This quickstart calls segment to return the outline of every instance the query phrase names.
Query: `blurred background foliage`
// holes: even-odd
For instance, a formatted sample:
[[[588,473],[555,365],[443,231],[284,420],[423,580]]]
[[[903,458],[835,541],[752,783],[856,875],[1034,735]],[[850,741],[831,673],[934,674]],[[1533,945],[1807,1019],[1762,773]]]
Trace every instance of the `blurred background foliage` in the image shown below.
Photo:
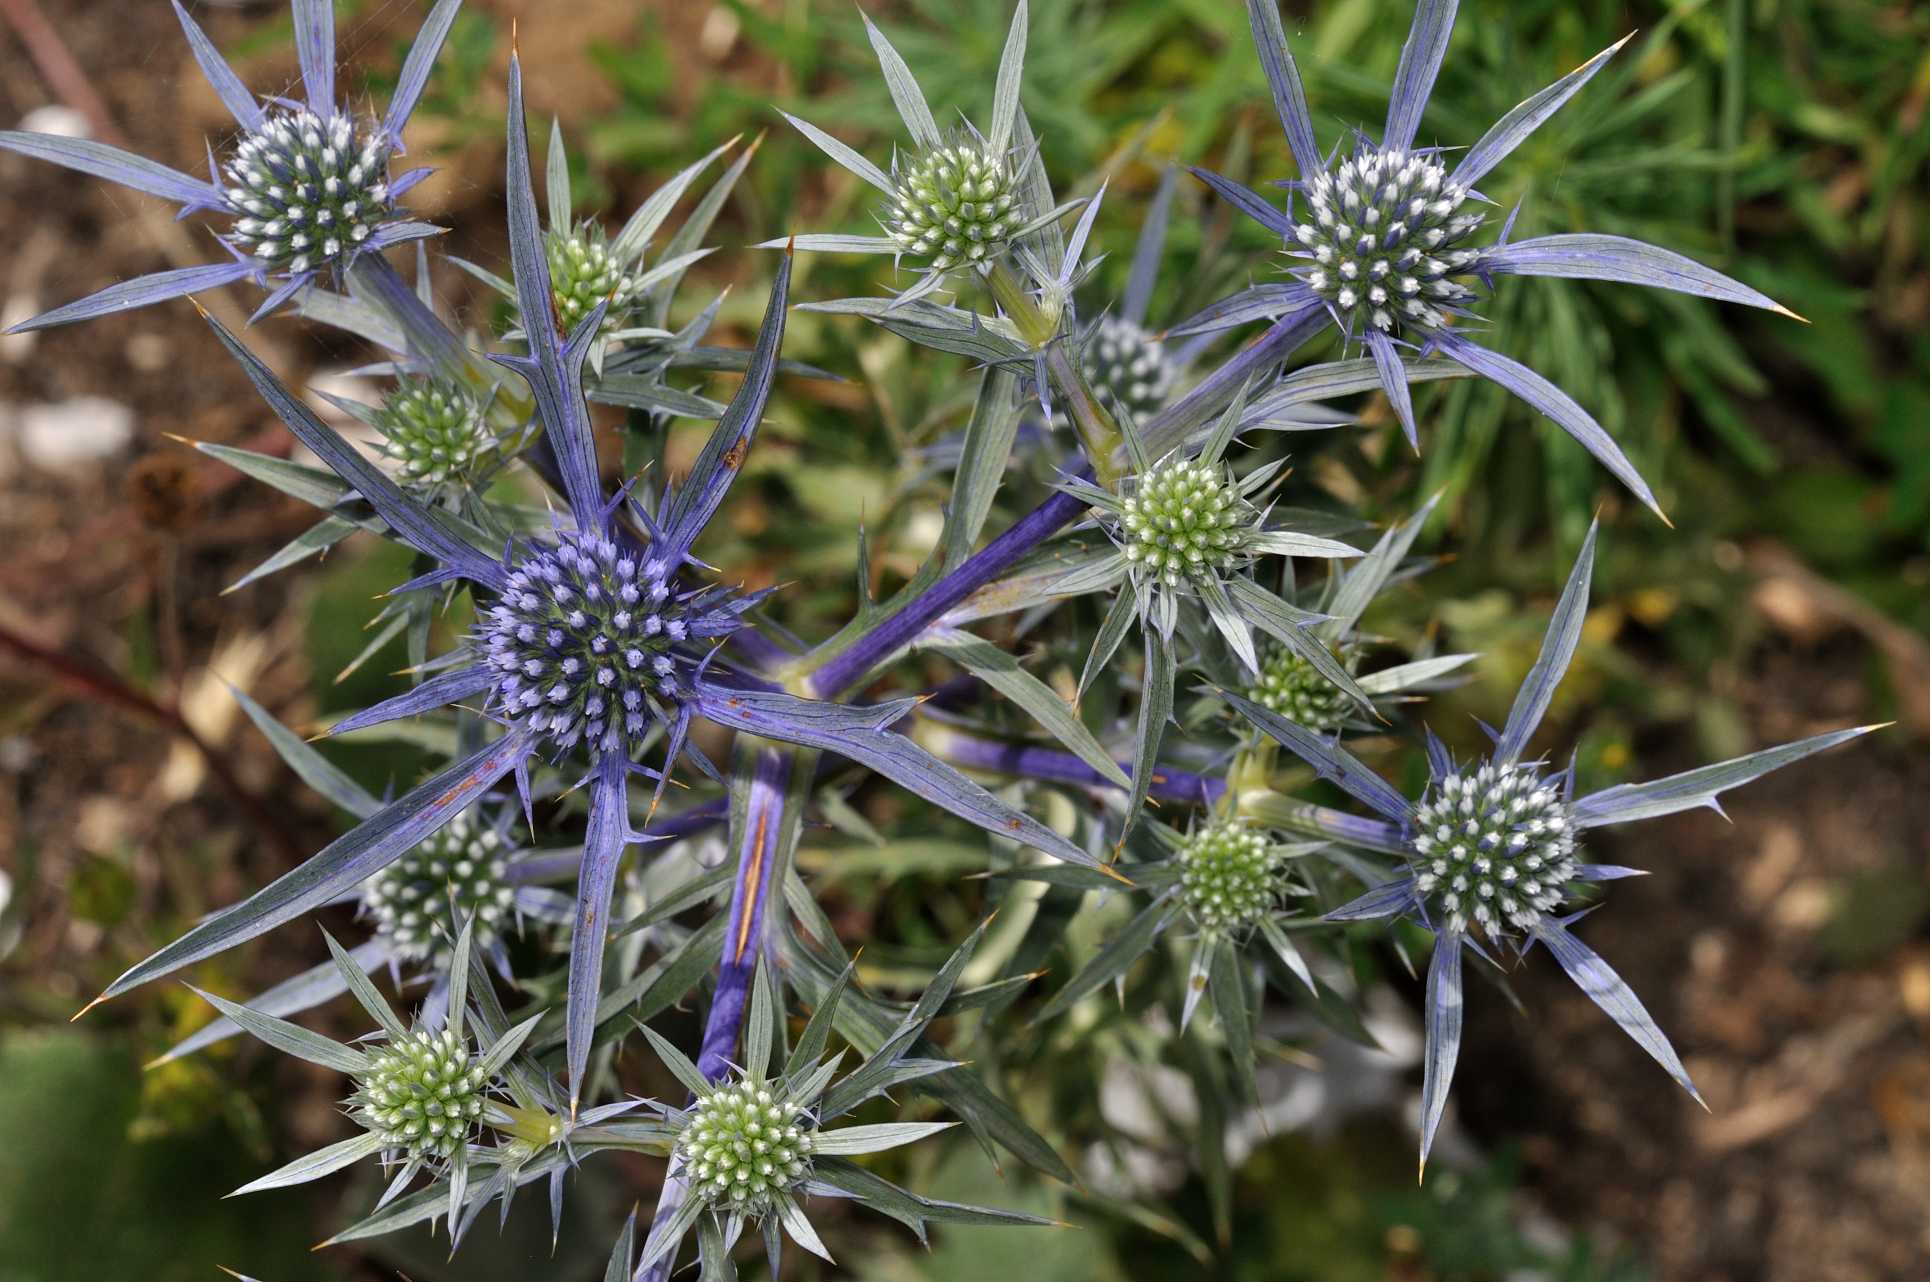
[[[1930,730],[1930,323],[1930,7],[1901,0],[1467,0],[1422,136],[1464,145],[1519,99],[1634,30],[1617,61],[1496,173],[1485,194],[1518,214],[1517,237],[1581,229],[1629,234],[1692,254],[1783,300],[1809,324],[1645,290],[1514,279],[1485,310],[1503,349],[1545,373],[1598,416],[1655,484],[1676,531],[1627,509],[1597,466],[1519,403],[1476,379],[1418,392],[1425,454],[1407,453],[1384,403],[1360,403],[1361,429],[1294,438],[1296,499],[1390,520],[1444,487],[1431,547],[1452,556],[1382,627],[1488,655],[1475,682],[1445,698],[1429,719],[1466,742],[1473,714],[1494,717],[1535,652],[1550,588],[1598,507],[1612,519],[1586,642],[1555,716],[1589,710],[1582,767],[1604,784],[1656,758],[1731,756],[1752,747],[1751,657],[1789,637],[1853,636],[1826,677],[1854,684],[1862,708]],[[29,824],[15,826],[0,950],[11,953],[0,1016],[0,1282],[76,1277],[207,1277],[204,1260],[279,1269],[263,1278],[600,1276],[604,1221],[649,1192],[654,1172],[585,1172],[571,1210],[598,1227],[565,1239],[553,1267],[532,1204],[512,1219],[512,1245],[447,1261],[426,1241],[311,1257],[304,1248],[368,1189],[218,1201],[299,1134],[327,1134],[329,1093],[292,1066],[232,1048],[140,1077],[133,1065],[202,1018],[178,991],[64,1030],[65,1016],[145,944],[232,895],[273,859],[217,824],[174,842],[166,913],[152,913],[140,830],[46,870]],[[473,0],[459,21],[421,111],[411,155],[442,168],[422,202],[456,229],[447,248],[501,270],[500,110],[510,22],[518,22],[534,114],[557,113],[570,140],[579,213],[618,219],[664,176],[733,135],[762,147],[696,276],[730,290],[720,324],[740,337],[756,323],[769,264],[741,245],[794,229],[868,231],[870,193],[784,126],[773,105],[804,114],[880,158],[895,118],[848,0],[542,4]],[[1200,1174],[1179,1183],[1160,1217],[1127,1218],[1098,1195],[1065,1201],[959,1147],[921,1173],[925,1192],[1065,1214],[1085,1227],[1038,1238],[959,1229],[926,1254],[885,1233],[846,1253],[852,1276],[881,1279],[1184,1277],[1259,1279],[1637,1279],[1642,1251],[1593,1245],[1585,1215],[1560,1230],[1523,1194],[1517,1158],[1469,1151],[1415,1188],[1406,1136],[1389,1110],[1259,1137],[1236,1182],[1233,1247],[1215,1258]],[[920,470],[919,450],[958,430],[971,400],[968,370],[851,319],[796,313],[785,352],[849,380],[788,383],[711,556],[753,585],[788,583],[775,608],[803,636],[825,636],[857,605],[856,530],[866,528],[881,588],[917,566],[943,490]],[[1025,103],[1061,190],[1109,189],[1094,241],[1111,254],[1083,295],[1089,308],[1122,288],[1140,216],[1167,164],[1197,163],[1263,183],[1289,168],[1239,6],[1226,0],[1034,0]],[[397,651],[334,679],[360,652],[372,594],[398,577],[392,550],[358,545],[330,559],[295,595],[229,599],[256,617],[260,645],[302,657],[309,714],[357,707],[390,690]],[[879,971],[948,947],[977,910],[959,878],[979,857],[936,842],[881,869],[879,853],[806,846],[834,918],[877,938]],[[1379,122],[1411,0],[1321,0],[1285,6],[1324,143],[1355,120]],[[939,116],[988,101],[1008,0],[882,0],[868,6],[918,73]],[[1273,243],[1183,177],[1153,317],[1170,319],[1272,270]],[[1930,904],[1918,851],[1833,899],[1819,945],[1837,965],[1862,965],[1921,939]],[[1026,1036],[1011,1051],[1056,1142],[1101,1124],[1106,1049]],[[119,679],[178,698],[162,600],[108,610]],[[395,0],[342,3],[350,63],[379,97],[414,20]],[[286,8],[246,5],[208,19],[238,58],[288,61]],[[879,260],[815,257],[798,264],[799,300],[876,293]],[[340,760],[373,788],[411,776],[417,757],[394,743],[343,751]],[[55,893],[83,939],[32,951],[24,906]],[[167,18],[137,73],[173,87],[188,71]],[[200,971],[200,982],[241,993],[261,961],[235,958]],[[273,326],[320,366],[358,358]],[[122,5],[49,5],[55,23]],[[678,427],[671,463],[695,450],[700,428]],[[24,711],[0,729],[31,738]]]

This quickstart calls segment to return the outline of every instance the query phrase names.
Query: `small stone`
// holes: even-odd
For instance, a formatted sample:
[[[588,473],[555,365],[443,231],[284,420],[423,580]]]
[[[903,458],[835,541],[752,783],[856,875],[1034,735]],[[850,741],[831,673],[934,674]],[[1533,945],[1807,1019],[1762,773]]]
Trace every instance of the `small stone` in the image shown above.
[[[125,450],[134,435],[134,412],[130,407],[103,397],[81,397],[57,403],[28,405],[19,408],[16,426],[20,451],[28,462],[50,471],[68,472],[86,469]]]

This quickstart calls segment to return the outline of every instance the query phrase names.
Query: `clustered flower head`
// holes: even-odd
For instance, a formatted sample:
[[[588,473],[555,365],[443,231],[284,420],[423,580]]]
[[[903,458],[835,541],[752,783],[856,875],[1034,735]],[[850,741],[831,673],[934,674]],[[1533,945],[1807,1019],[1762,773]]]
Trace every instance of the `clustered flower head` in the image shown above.
[[[545,235],[545,249],[549,265],[556,313],[561,328],[566,332],[572,330],[600,304],[607,304],[601,327],[605,332],[622,328],[639,292],[637,280],[611,250],[604,228],[596,222],[581,222],[570,228],[553,228]]]
[[[1149,418],[1166,404],[1177,376],[1176,366],[1164,343],[1138,323],[1112,313],[1103,314],[1085,340],[1081,355],[1082,369],[1099,402],[1116,416],[1123,414],[1136,421]]]
[[[978,138],[961,138],[918,152],[898,167],[894,177],[895,193],[882,218],[889,235],[906,254],[929,259],[932,270],[943,272],[959,266],[983,263],[1002,250],[1023,221],[1016,174],[1008,157]]]
[[[1471,923],[1491,933],[1501,929],[1528,930],[1561,904],[1564,887],[1576,874],[1574,829],[1559,780],[1543,779],[1531,765],[1487,761],[1471,771],[1457,771],[1433,780],[1413,812],[1411,845],[1416,889],[1430,904],[1431,915],[1457,934]]]
[[[797,1187],[808,1177],[817,1126],[806,1109],[766,1082],[746,1076],[713,1090],[690,1107],[675,1142],[696,1196],[722,1208],[754,1216],[766,1214],[777,1195]]]
[[[1347,695],[1313,667],[1307,659],[1285,646],[1275,646],[1266,654],[1261,671],[1245,693],[1253,702],[1310,729],[1331,730],[1343,722],[1353,704]]]
[[[1260,513],[1247,501],[1229,467],[1194,458],[1170,457],[1140,477],[1132,491],[1123,498],[1117,520],[1125,556],[1137,572],[1168,587],[1178,587],[1192,580],[1215,578],[1244,562]]]
[[[420,1028],[369,1051],[369,1067],[357,1080],[358,1089],[350,1102],[357,1119],[389,1148],[400,1151],[413,1160],[447,1161],[474,1135],[485,1106],[489,1083],[488,1072],[462,1035],[447,1027],[437,1032]]]
[[[482,407],[464,390],[454,383],[428,378],[406,378],[386,398],[375,416],[375,425],[383,437],[382,451],[397,462],[399,475],[407,485],[429,491],[464,485],[496,444],[486,422]]]
[[[389,141],[376,126],[362,126],[343,113],[325,117],[305,107],[275,108],[259,128],[243,135],[225,167],[227,203],[238,215],[229,234],[236,247],[282,271],[299,274],[315,268],[339,265],[366,242],[372,231],[395,212],[388,181]]]
[[[1282,889],[1283,853],[1262,828],[1238,822],[1219,821],[1201,827],[1186,838],[1176,857],[1181,869],[1180,892],[1189,915],[1202,930],[1238,931],[1252,926],[1274,910]]]
[[[377,933],[391,941],[397,955],[406,960],[433,961],[445,967],[462,923],[474,920],[477,947],[484,947],[497,938],[514,909],[515,889],[508,881],[508,847],[498,829],[463,814],[372,878],[363,889],[363,904],[374,920]]]
[[[1432,155],[1367,148],[1304,184],[1312,220],[1296,225],[1290,238],[1308,264],[1294,273],[1334,309],[1347,333],[1357,333],[1363,320],[1384,333],[1397,333],[1404,327],[1430,329],[1442,325],[1444,309],[1473,300],[1473,292],[1450,277],[1471,272],[1480,255],[1460,245],[1484,220],[1479,212],[1462,212],[1469,192],[1448,178],[1446,167]]]
[[[689,643],[715,640],[736,628],[735,615],[709,608],[717,595],[712,591],[679,592],[664,561],[620,545],[609,536],[565,531],[530,544],[512,567],[501,597],[485,612],[481,638],[486,660],[494,672],[490,704],[497,713],[541,735],[560,754],[583,744],[594,754],[623,753],[640,744],[653,723],[655,706],[674,705],[687,691],[683,682],[694,662],[678,650]]]

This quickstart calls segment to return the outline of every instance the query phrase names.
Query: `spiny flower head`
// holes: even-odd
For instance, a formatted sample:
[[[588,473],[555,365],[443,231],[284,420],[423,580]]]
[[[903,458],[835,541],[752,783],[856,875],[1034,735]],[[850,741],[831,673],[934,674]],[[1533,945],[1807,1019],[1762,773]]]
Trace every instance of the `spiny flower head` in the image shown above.
[[[1176,379],[1176,366],[1163,343],[1138,323],[1112,313],[1104,314],[1087,337],[1081,355],[1082,370],[1099,401],[1116,416],[1122,412],[1136,422],[1148,419],[1164,406]]]
[[[1236,822],[1214,822],[1191,833],[1176,854],[1181,867],[1180,896],[1191,918],[1204,930],[1239,930],[1251,927],[1274,909],[1281,890],[1282,852],[1261,830]]]
[[[1310,218],[1294,227],[1288,242],[1307,263],[1293,272],[1330,305],[1347,333],[1359,333],[1364,324],[1390,335],[1408,328],[1430,330],[1443,324],[1443,310],[1471,301],[1474,293],[1452,277],[1472,274],[1479,252],[1460,246],[1484,221],[1480,213],[1462,211],[1469,191],[1449,179],[1446,167],[1431,155],[1367,148],[1305,183]]]
[[[1565,885],[1576,876],[1574,824],[1560,782],[1544,778],[1530,765],[1489,761],[1470,771],[1454,771],[1434,780],[1413,812],[1412,863],[1416,890],[1439,920],[1455,933],[1473,923],[1490,932],[1530,930],[1563,902]]]
[[[482,407],[461,387],[441,380],[407,379],[388,395],[375,418],[375,426],[383,434],[382,451],[397,462],[403,481],[414,488],[433,491],[464,483],[495,444],[486,426]]]
[[[360,125],[345,114],[319,115],[305,106],[275,108],[257,129],[244,134],[224,168],[226,202],[236,215],[229,240],[244,253],[294,275],[345,262],[395,210],[388,179],[389,138],[375,125]]]
[[[1136,571],[1173,588],[1190,579],[1215,577],[1244,561],[1250,538],[1258,526],[1259,514],[1240,492],[1240,486],[1227,466],[1175,455],[1144,473],[1131,493],[1122,499],[1118,520],[1123,552]]]
[[[445,967],[462,924],[473,919],[477,946],[485,946],[496,938],[514,906],[515,889],[508,881],[507,847],[496,827],[478,823],[465,812],[367,882],[363,891],[363,904],[375,919],[377,933],[389,939],[397,954],[408,961],[432,960]]]
[[[800,1184],[809,1174],[817,1124],[802,1105],[773,1092],[768,1083],[746,1077],[716,1089],[691,1106],[676,1140],[676,1149],[682,1157],[695,1195],[714,1205],[758,1216],[770,1208],[776,1196]]]
[[[1314,668],[1307,659],[1284,646],[1276,646],[1265,658],[1260,674],[1247,690],[1247,697],[1256,703],[1309,729],[1330,730],[1343,723],[1353,703],[1347,695]]]
[[[881,216],[887,233],[904,253],[930,259],[930,265],[936,272],[987,260],[1006,244],[1023,222],[1017,175],[1008,157],[979,140],[966,138],[920,151],[893,174],[894,197]]]
[[[438,1032],[418,1029],[369,1052],[369,1068],[358,1076],[358,1089],[350,1102],[360,1124],[412,1159],[447,1160],[473,1135],[486,1103],[488,1075],[467,1041],[448,1027]]]
[[[637,280],[611,250],[604,229],[595,222],[581,222],[568,231],[553,227],[544,238],[559,329],[568,333],[601,303],[609,303],[601,327],[604,332],[621,328],[638,294]]]
[[[512,565],[501,597],[485,613],[480,637],[486,660],[494,672],[490,704],[495,713],[542,735],[558,753],[585,744],[593,754],[624,753],[640,743],[663,706],[674,706],[689,693],[688,681],[703,653],[691,648],[727,635],[739,626],[720,589],[680,592],[665,562],[595,533],[559,532],[550,539],[531,542]]]

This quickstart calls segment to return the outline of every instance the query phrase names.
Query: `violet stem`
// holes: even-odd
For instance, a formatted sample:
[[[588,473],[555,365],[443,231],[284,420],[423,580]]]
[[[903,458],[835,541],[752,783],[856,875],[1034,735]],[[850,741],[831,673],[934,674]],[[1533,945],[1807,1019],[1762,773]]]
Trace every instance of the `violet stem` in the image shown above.
[[[1013,565],[1048,538],[1081,517],[1087,508],[1082,500],[1063,492],[1057,492],[894,614],[813,673],[809,679],[811,695],[831,700],[845,695],[876,667],[916,639],[932,622]]]
[[[946,761],[963,769],[995,772],[1022,778],[1039,779],[1082,786],[1117,789],[1117,785],[1072,753],[1046,747],[988,739],[942,726],[935,735],[927,735],[928,744]],[[1157,769],[1148,793],[1159,801],[1210,807],[1220,799],[1228,785],[1221,779],[1172,768]],[[1130,774],[1131,762],[1122,760],[1120,766]]]

